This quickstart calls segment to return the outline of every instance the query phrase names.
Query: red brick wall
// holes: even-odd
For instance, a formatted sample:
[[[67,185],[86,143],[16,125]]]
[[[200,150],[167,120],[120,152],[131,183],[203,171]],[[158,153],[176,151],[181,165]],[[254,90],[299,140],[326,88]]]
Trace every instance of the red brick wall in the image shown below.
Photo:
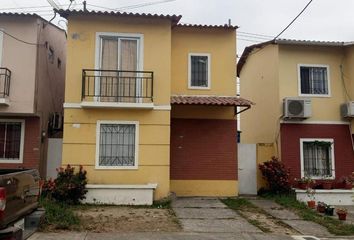
[[[40,118],[36,117],[20,117],[22,118],[8,117],[11,119],[25,119],[25,129],[23,157],[23,164],[18,164],[0,163],[0,168],[35,168],[39,169],[40,151]],[[1,119],[5,119],[2,116]]]
[[[354,170],[354,155],[349,127],[348,125],[324,124],[281,124],[281,158],[285,165],[290,168],[291,174],[290,178],[292,181],[295,177],[297,178],[301,177],[301,168],[300,164],[301,160],[300,155],[300,138],[330,138],[334,139],[335,174],[337,179],[343,176],[350,175]]]
[[[235,120],[215,120],[193,119],[171,119],[171,163],[170,174],[172,180],[237,180],[237,142],[237,125]]]

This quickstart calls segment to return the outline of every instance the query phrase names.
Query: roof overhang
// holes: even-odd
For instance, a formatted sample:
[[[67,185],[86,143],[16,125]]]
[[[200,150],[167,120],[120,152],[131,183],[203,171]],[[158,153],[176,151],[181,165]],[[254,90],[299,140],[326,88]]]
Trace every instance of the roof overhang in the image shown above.
[[[128,17],[156,19],[163,19],[170,20],[172,25],[173,26],[178,25],[177,24],[183,16],[179,15],[170,15],[154,14],[136,13],[126,12],[110,11],[112,12],[104,11],[99,11],[69,10],[60,9],[58,10],[54,10],[62,17],[68,19],[68,17],[73,16],[107,16],[124,17]]]
[[[257,49],[261,49],[268,45],[272,44],[283,45],[303,46],[307,46],[328,47],[341,47],[350,46],[354,45],[354,42],[348,42],[326,41],[317,41],[305,40],[283,39],[275,39],[268,41],[246,47],[237,65],[237,75],[239,78],[242,69],[247,60],[247,59],[252,53],[254,51]]]
[[[254,103],[250,101],[240,97],[234,96],[211,96],[179,95],[174,95],[172,96],[171,97],[171,104],[174,105],[192,105],[213,106],[231,106],[235,108],[235,115],[236,115],[251,108],[251,105],[254,105]],[[237,112],[237,107],[239,107],[243,108],[242,110],[238,111]]]

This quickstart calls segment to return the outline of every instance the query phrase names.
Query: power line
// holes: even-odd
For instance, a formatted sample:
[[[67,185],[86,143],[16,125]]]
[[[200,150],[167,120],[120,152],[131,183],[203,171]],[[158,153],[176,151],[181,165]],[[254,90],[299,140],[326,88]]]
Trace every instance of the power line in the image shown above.
[[[238,33],[250,35],[258,36],[265,37],[274,38],[274,36],[261,34],[255,33],[245,32],[241,31],[237,31]]]
[[[261,37],[255,36],[244,34],[237,34],[237,36],[245,37],[250,38],[252,38],[264,40],[269,40],[273,38],[271,37],[266,37],[268,38],[264,37]]]
[[[310,0],[307,4],[301,11],[287,26],[275,37],[274,36],[274,40],[276,39],[290,27],[296,20],[307,8],[313,1],[314,0]]]
[[[28,42],[24,40],[18,38],[8,33],[2,29],[0,29],[0,32],[5,33],[3,34],[7,35],[12,38],[16,40],[25,44],[31,45],[34,46],[42,46],[43,44],[34,43]]]
[[[177,1],[175,0],[161,0],[163,1],[148,2],[132,5],[125,6],[118,8],[110,8],[97,5],[89,4],[87,4],[88,6],[100,8],[113,11],[118,11],[131,9],[143,7],[148,6],[160,4],[170,2]]]

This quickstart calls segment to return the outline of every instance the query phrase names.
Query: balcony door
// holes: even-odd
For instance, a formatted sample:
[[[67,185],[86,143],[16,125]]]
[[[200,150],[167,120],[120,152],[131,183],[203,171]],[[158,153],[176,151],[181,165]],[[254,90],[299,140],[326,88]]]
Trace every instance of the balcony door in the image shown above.
[[[100,70],[103,70],[100,75],[99,86],[98,86],[100,98],[99,101],[108,102],[116,102],[135,103],[140,101],[141,89],[141,79],[136,71],[140,71],[139,60],[139,51],[140,39],[135,37],[101,36],[100,57]]]

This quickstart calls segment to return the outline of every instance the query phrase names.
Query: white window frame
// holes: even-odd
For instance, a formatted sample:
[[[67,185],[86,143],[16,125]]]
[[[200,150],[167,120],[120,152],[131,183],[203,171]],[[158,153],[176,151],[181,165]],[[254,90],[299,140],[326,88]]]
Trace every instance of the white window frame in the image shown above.
[[[128,170],[134,170],[138,169],[138,165],[139,139],[139,122],[137,121],[113,121],[103,120],[99,120],[97,121],[96,130],[96,154],[95,169],[111,170],[114,169],[119,170],[117,169]],[[120,124],[124,124],[135,125],[135,155],[134,166],[100,166],[99,163],[99,159],[100,151],[99,146],[100,148],[100,130],[101,124],[115,124],[119,125]]]
[[[20,152],[19,159],[14,159],[0,158],[0,163],[10,163],[16,164],[23,163],[24,142],[25,130],[25,120],[23,119],[0,119],[0,122],[17,122],[21,123],[21,131],[20,148]]]
[[[298,72],[298,95],[301,97],[331,97],[331,86],[330,73],[330,69],[329,65],[317,64],[298,64],[297,68]],[[328,93],[329,94],[303,94],[301,91],[301,67],[320,67],[325,68],[327,69]]]
[[[211,88],[211,54],[209,53],[189,53],[188,56],[188,89],[203,90],[210,90]],[[208,59],[208,74],[207,72],[208,82],[207,81],[208,86],[206,87],[204,87],[192,86],[191,77],[191,60],[192,56],[206,56]]]
[[[137,66],[138,64],[137,69],[139,71],[143,71],[144,67],[143,68],[144,60],[144,34],[136,33],[128,33],[108,32],[96,32],[96,36],[95,57],[95,69],[100,69],[101,65],[102,39],[101,37],[106,37],[104,36],[112,37],[116,37],[119,39],[137,39],[137,49],[138,47],[137,54],[137,59],[138,57]],[[100,86],[98,81],[95,81],[95,89],[96,93],[94,94],[99,94],[100,90],[99,86]],[[119,67],[120,58],[118,55],[118,65]],[[99,101],[99,98],[96,98],[95,101]],[[119,46],[120,45],[120,41],[118,41]],[[139,87],[138,85],[137,88]]]
[[[301,177],[305,177],[304,166],[304,156],[303,143],[306,142],[313,142],[318,141],[327,142],[331,143],[331,153],[332,167],[331,172],[332,170],[332,176],[328,179],[336,179],[335,178],[335,169],[334,146],[334,139],[330,138],[300,138],[300,150],[301,168]],[[310,176],[312,180],[313,179],[317,179],[321,180],[326,178],[321,177],[314,176]]]
[[[4,35],[2,31],[0,31],[0,66],[2,66],[3,51],[3,35]],[[4,30],[2,29],[0,28],[0,30]]]

